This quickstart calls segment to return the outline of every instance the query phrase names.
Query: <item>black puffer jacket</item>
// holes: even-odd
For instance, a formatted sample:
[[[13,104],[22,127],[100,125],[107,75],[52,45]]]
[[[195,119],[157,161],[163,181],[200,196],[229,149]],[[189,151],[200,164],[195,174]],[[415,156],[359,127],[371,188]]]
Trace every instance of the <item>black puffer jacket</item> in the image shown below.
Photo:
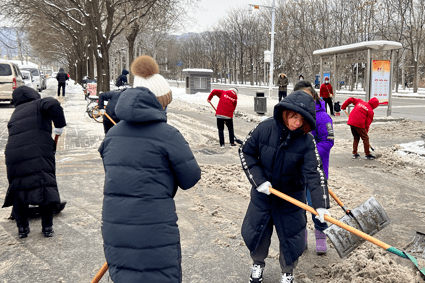
[[[52,137],[52,120],[56,128],[61,128],[67,126],[62,108],[57,100],[53,98],[46,98],[40,99],[40,95],[33,89],[22,85],[13,92],[13,100],[16,107],[12,115],[8,124],[9,135],[5,150],[6,163],[9,186],[3,207],[12,206],[14,197],[19,197],[24,203],[37,204],[60,203],[59,195],[55,175],[55,143]]]
[[[104,107],[104,101],[108,101],[108,102],[105,109],[107,114],[116,122],[120,122],[115,113],[115,108],[122,91],[110,91],[103,93],[99,94],[99,99],[98,103],[99,109],[103,109]]]
[[[105,181],[102,220],[102,230],[105,254],[112,280],[117,283],[131,283],[150,282],[173,283],[182,281],[180,239],[175,204],[173,199],[178,187],[186,190],[195,185],[201,177],[201,172],[188,144],[178,130],[166,123],[166,113],[154,94],[146,88],[138,87],[123,91],[116,106],[116,115],[122,121],[109,130],[99,149],[105,167]]]
[[[65,84],[67,80],[69,80],[68,74],[65,72],[63,68],[60,68],[58,74],[57,72],[56,78],[58,82],[58,83],[63,84]]]
[[[306,202],[306,189],[310,190],[314,208],[329,208],[329,199],[326,180],[316,146],[312,134],[306,134],[301,130],[290,131],[284,124],[281,111],[288,109],[301,113],[313,130],[315,126],[315,104],[312,97],[298,90],[287,97],[274,107],[274,119],[267,119],[250,132],[239,150],[242,166],[252,186],[251,193],[251,198],[242,227],[242,235],[247,246],[252,251],[256,251],[266,224],[273,219],[280,242],[281,247],[287,264],[291,264],[301,255],[305,248],[305,238],[306,214],[304,210],[276,196],[260,193],[255,189],[264,182],[269,181],[274,188],[304,203]]]

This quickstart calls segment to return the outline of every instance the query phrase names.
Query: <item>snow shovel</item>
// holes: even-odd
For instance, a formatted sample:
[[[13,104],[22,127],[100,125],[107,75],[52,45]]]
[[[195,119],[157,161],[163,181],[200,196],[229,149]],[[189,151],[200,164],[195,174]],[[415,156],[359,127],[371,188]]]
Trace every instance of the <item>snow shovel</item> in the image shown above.
[[[239,144],[243,144],[243,141],[239,139],[234,135],[234,138],[235,142]],[[214,111],[217,111],[215,107],[211,102],[210,100],[209,102],[212,107],[213,107]]]
[[[335,194],[335,193],[328,188],[329,193],[343,210],[347,214],[338,220],[351,226],[356,227],[360,230],[372,236],[390,224],[390,220],[387,215],[385,211],[373,197],[369,198],[368,200],[352,210],[348,210],[339,198]],[[351,251],[346,251],[342,248],[338,250],[345,255],[340,257],[343,257]],[[355,242],[356,238],[350,241]],[[348,236],[356,237],[350,234]],[[354,246],[353,249],[354,249],[358,246]],[[335,230],[339,228],[334,227]],[[332,236],[327,236],[330,238]]]
[[[417,231],[416,230],[416,234],[414,238],[410,244],[408,245],[412,247],[411,248],[410,252],[415,253],[422,253],[422,258],[425,258],[425,233],[424,233]]]
[[[375,151],[373,147],[369,144],[370,149],[373,151]],[[344,111],[349,118],[349,115],[347,111],[345,109]]]
[[[425,267],[419,268],[416,258],[408,254],[377,239],[355,228],[350,226],[327,215],[324,215],[324,219],[329,222],[340,227],[349,232],[358,236],[358,239],[363,239],[368,241],[386,250],[403,258],[406,258],[410,260],[415,264],[416,268],[420,271],[422,276],[425,276]],[[318,215],[315,209],[302,202],[299,201],[273,188],[269,187],[270,192],[275,195],[303,209],[313,214]],[[333,233],[337,233],[342,232],[337,230],[333,230]],[[361,243],[354,243],[356,247],[364,241],[359,242]],[[332,226],[323,232],[329,237],[329,235],[325,232]],[[341,255],[338,249],[337,250],[341,257]],[[334,245],[336,247],[334,242],[332,242]],[[350,252],[353,250],[355,249],[351,249]],[[339,239],[344,239],[343,237]]]

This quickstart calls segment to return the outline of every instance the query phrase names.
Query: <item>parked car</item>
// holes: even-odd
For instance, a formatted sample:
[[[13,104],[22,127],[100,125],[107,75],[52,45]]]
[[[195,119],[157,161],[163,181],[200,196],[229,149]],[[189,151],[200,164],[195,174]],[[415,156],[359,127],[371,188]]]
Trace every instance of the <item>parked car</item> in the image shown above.
[[[34,87],[34,79],[30,71],[22,70],[21,72],[23,79],[25,83],[25,86],[36,89],[36,87]]]
[[[46,81],[44,76],[42,75],[41,74],[39,69],[34,67],[20,66],[20,70],[25,70],[30,71],[34,79],[34,82],[36,86],[36,89],[40,92],[44,89],[46,88]]]
[[[12,92],[18,87],[22,86],[25,84],[23,80],[21,72],[16,64],[5,61],[0,61],[0,101],[10,101],[11,104],[13,104]]]

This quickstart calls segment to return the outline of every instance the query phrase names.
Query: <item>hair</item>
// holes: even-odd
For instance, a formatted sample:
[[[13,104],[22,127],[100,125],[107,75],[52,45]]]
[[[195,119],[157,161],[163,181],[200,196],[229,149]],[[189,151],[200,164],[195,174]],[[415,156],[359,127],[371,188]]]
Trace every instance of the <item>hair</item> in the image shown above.
[[[286,125],[287,127],[289,118],[293,116],[294,115],[299,114],[298,112],[291,110],[283,110],[282,113],[283,120],[285,125]],[[311,128],[307,121],[306,121],[304,117],[304,120],[303,125],[299,128],[306,134],[310,132],[311,130]]]
[[[295,85],[293,91],[295,91],[299,90],[304,91],[305,89],[309,89],[311,93],[316,104],[319,104],[320,98],[310,82],[305,80],[301,80],[303,81],[298,81]]]

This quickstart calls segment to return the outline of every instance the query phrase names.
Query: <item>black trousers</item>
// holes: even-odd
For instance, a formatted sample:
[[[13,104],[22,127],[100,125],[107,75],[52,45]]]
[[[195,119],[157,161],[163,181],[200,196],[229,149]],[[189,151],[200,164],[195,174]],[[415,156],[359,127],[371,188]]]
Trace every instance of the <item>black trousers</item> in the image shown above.
[[[218,129],[220,146],[224,146],[225,145],[224,138],[224,124],[226,124],[227,128],[228,128],[230,144],[234,144],[234,134],[233,123],[233,119],[229,119],[217,118],[217,127]]]
[[[260,242],[255,252],[250,252],[250,255],[253,261],[253,264],[262,266],[263,268],[265,265],[265,258],[267,258],[269,252],[269,248],[271,244],[271,239],[273,232],[274,221],[271,219],[267,225],[260,240]],[[298,265],[298,258],[292,264],[288,265],[286,263],[283,251],[281,250],[281,246],[279,243],[279,262],[283,273],[293,273],[293,269]]]
[[[66,83],[59,83],[58,86],[58,96],[60,96],[60,91],[62,87],[62,95],[65,96],[65,87]]]
[[[103,118],[103,124],[104,130],[105,136],[111,127],[112,128],[114,125],[109,119],[106,115]],[[112,119],[117,123],[121,120],[117,119]],[[109,113],[108,115],[110,116]]]
[[[279,98],[279,102],[283,100],[282,99],[286,97],[287,95],[287,91],[280,91],[278,92]]]
[[[29,203],[23,203],[20,198],[15,197],[13,204],[13,212],[15,216],[15,220],[18,228],[25,228],[29,226],[28,217],[28,211]],[[51,227],[53,224],[53,211],[55,204],[50,204],[46,205],[39,205],[40,210],[40,214],[42,221],[42,226],[43,228],[47,227]]]
[[[332,98],[328,97],[330,98],[323,98],[323,99],[325,102],[325,107],[327,113],[327,108],[329,104],[329,106],[331,115],[334,115],[334,111]]]

